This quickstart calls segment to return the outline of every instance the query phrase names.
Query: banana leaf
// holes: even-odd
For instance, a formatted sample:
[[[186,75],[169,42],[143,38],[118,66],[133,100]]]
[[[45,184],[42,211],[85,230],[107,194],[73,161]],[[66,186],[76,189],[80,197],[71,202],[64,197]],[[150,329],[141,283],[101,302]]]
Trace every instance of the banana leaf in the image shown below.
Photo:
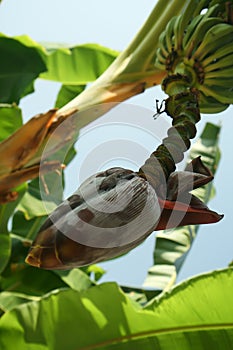
[[[102,74],[118,55],[118,52],[97,44],[88,44],[78,45],[73,47],[57,45],[58,44],[44,44],[43,46],[46,50],[46,63],[47,71],[40,74],[40,78],[60,82],[65,85],[82,85],[95,80]]]
[[[63,84],[57,96],[56,102],[55,105],[56,108],[60,108],[62,107],[69,102],[74,98],[80,94],[85,89],[86,85],[65,85]]]
[[[153,301],[144,309],[127,297],[115,283],[108,283],[93,287],[82,293],[71,289],[55,291],[38,300],[26,302],[13,308],[5,313],[0,320],[0,348],[5,349],[26,350],[42,350],[105,349],[130,349],[157,350],[180,349],[185,350],[210,348],[213,350],[233,348],[233,319],[232,312],[233,308],[232,289],[233,269],[228,268],[195,277],[177,286],[157,300]]]
[[[1,102],[0,107],[0,142],[2,141],[9,136],[20,127],[22,126],[22,114],[20,108],[14,104],[2,104]]]
[[[20,304],[34,300],[40,300],[40,297],[33,296],[29,296],[25,294],[20,293],[12,292],[5,291],[0,293],[0,315],[12,309],[18,305],[20,305]]]
[[[46,65],[40,53],[36,48],[27,46],[15,38],[8,37],[3,34],[0,34],[0,47],[1,51],[0,60],[0,102],[5,103],[18,103],[20,99],[32,90],[32,84],[35,79],[38,78],[39,74],[46,70]]]
[[[3,291],[12,292],[13,296],[12,303],[14,303],[14,293],[23,293],[30,297],[39,296],[59,288],[71,288],[80,291],[84,290],[95,284],[91,277],[91,272],[79,269],[73,269],[70,271],[51,271],[33,268],[25,264],[24,260],[29,248],[31,242],[28,238],[24,238],[14,234],[10,234],[11,245],[10,258],[7,265],[0,276],[0,291]],[[103,275],[103,271],[99,267],[98,273]],[[0,293],[0,310],[1,308],[2,294]],[[10,293],[7,298],[10,304]]]

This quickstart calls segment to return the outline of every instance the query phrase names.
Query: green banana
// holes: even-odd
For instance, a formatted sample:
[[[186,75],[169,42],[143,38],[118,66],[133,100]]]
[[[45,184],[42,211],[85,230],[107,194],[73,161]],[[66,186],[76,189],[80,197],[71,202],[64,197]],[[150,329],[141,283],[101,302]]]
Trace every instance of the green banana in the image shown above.
[[[174,24],[174,48],[177,52],[178,51],[182,49],[182,44],[185,27],[184,16],[180,15],[179,16],[178,15]]]
[[[229,67],[231,68],[221,69],[219,69],[208,73],[207,75],[206,73],[206,78],[210,79],[211,78],[215,78],[216,82],[218,78],[224,78],[229,79],[227,78],[232,77],[233,73],[233,67]]]
[[[201,42],[202,44],[203,37],[205,37],[205,34],[214,26],[221,23],[223,21],[222,20],[216,17],[214,18],[209,18],[204,21],[204,20],[201,21],[197,27],[191,39],[184,48],[187,57],[191,57],[194,50],[195,52],[198,47]]]
[[[205,67],[213,61],[214,61],[228,55],[232,53],[233,51],[232,43],[229,43],[231,44],[221,47],[215,52],[214,52],[209,56],[205,56],[207,57],[202,60],[202,65],[203,69]]]
[[[194,18],[188,26],[186,30],[186,33],[184,37],[183,44],[185,48],[193,39],[193,36],[197,33],[195,33],[200,24],[204,22],[210,17],[214,17],[217,16],[217,6],[213,6],[215,7],[210,8],[206,14],[204,15],[198,15],[195,17]]]
[[[172,51],[174,48],[174,25],[176,21],[177,16],[174,16],[169,22],[167,25],[165,32],[165,37],[166,45],[168,52],[172,52]]]
[[[210,96],[214,98],[218,101],[224,104],[231,104],[233,100],[233,90],[228,88],[221,87],[221,90],[218,85],[217,87],[216,85],[209,87],[205,85],[202,86],[202,91],[206,96]]]
[[[162,63],[158,61],[156,61],[155,67],[158,69],[162,70],[162,71],[166,70],[166,63]]]
[[[216,81],[219,87],[224,86],[222,87],[232,88],[232,78],[228,78],[224,77],[222,79],[218,78],[217,79],[215,78],[207,78],[206,80],[206,77],[204,82],[206,86],[211,86],[216,85]]]
[[[223,68],[227,68],[232,67],[233,63],[233,46],[232,49],[232,54],[230,54],[220,59],[215,62],[211,63],[207,66],[205,68],[205,73],[207,74],[209,72],[216,71],[214,70],[219,69],[219,67],[221,67],[221,71],[225,69]]]
[[[157,52],[156,65],[157,63],[157,62],[163,65],[164,65],[165,68],[166,65],[166,60],[167,58],[163,56],[162,52],[160,48],[158,48]]]
[[[194,54],[194,59],[202,60],[209,52],[215,52],[217,48],[223,47],[228,44],[232,43],[233,39],[232,34],[233,36],[233,28],[230,24],[220,23],[222,24],[218,24],[210,29],[206,34],[202,42]]]
[[[169,52],[166,47],[166,33],[164,32],[162,32],[160,36],[159,43],[159,47],[163,56],[166,57],[169,55]]]
[[[224,70],[220,70],[212,72],[208,75],[207,74],[204,80],[203,86],[206,86],[211,89],[213,87],[211,86],[216,86],[223,87],[230,91],[233,87],[232,82],[233,69],[232,67]]]
[[[161,49],[161,51],[165,57],[166,56],[169,54],[169,50],[167,49],[166,42],[166,33],[164,32],[161,33],[159,44],[158,47],[162,48]]]
[[[200,13],[201,13],[202,10],[208,8],[209,6],[209,8],[213,6],[214,5],[210,5],[210,0],[201,0],[196,2],[196,6],[193,14],[194,17],[198,15]]]
[[[224,104],[218,101],[212,97],[208,96],[206,96],[202,93],[200,93],[199,104],[201,113],[211,114],[215,113],[219,113],[223,111],[228,108],[228,104]]]
[[[186,46],[191,39],[193,35],[198,24],[199,24],[203,17],[201,16],[203,15],[199,15],[197,16],[193,19],[189,25],[186,30],[186,32],[183,39],[183,47],[187,47]]]
[[[189,77],[191,86],[200,92],[200,99],[199,103],[201,111],[212,113],[224,110],[233,100],[232,80],[233,74],[233,27],[231,19],[233,15],[229,13],[229,7],[224,7],[224,0],[220,4],[216,3],[204,14],[200,14],[195,17],[188,23],[185,13],[172,19],[167,25],[165,32],[162,33],[159,39],[159,49],[156,58],[156,66],[161,69],[166,69],[169,75],[178,73]]]
[[[207,5],[206,7],[208,7],[208,6],[211,7],[217,4],[219,6],[220,10],[224,11],[226,4],[227,3],[231,4],[229,3],[231,2],[232,4],[232,0],[228,1],[224,0],[213,0],[209,2],[208,0],[207,1]]]

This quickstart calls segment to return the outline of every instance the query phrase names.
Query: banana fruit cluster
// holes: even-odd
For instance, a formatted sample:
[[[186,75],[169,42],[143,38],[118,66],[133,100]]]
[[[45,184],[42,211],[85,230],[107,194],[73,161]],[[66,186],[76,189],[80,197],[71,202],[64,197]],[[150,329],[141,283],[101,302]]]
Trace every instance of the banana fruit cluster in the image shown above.
[[[213,6],[204,14],[196,15],[189,24],[184,14],[172,18],[165,30],[161,35],[159,41],[155,64],[157,68],[165,70],[170,74],[178,73],[188,75],[191,81],[191,87],[197,89],[200,93],[199,107],[202,113],[216,113],[225,110],[229,104],[233,103],[233,88],[232,84],[233,74],[233,27],[232,23],[233,13],[233,6],[229,5],[228,11],[223,12],[224,7],[218,3]]]

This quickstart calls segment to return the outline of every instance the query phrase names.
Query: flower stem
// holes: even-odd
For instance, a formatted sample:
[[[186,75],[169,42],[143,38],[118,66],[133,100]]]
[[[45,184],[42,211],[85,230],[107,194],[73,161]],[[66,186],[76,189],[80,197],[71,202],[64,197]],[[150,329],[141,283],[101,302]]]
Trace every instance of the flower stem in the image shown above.
[[[144,165],[139,170],[139,175],[147,179],[156,190],[161,183],[162,179],[167,179],[171,173],[175,170],[175,165],[184,159],[184,154],[190,147],[190,139],[194,138],[196,134],[196,129],[195,125],[200,119],[200,114],[198,102],[198,91],[189,88],[190,81],[189,77],[178,73],[179,74],[169,75],[163,80],[162,88],[170,96],[165,102],[165,112],[173,119],[172,123],[172,127],[167,130],[167,137],[162,140],[162,144],[156,149],[146,161]]]

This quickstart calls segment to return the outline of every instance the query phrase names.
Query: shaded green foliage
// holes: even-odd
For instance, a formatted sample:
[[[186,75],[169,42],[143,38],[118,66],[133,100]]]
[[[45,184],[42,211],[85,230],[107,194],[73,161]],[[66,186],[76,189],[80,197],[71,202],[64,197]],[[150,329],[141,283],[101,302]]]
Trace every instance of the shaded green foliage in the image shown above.
[[[0,307],[9,309],[2,317],[0,321],[0,347],[5,348],[12,348],[19,350],[25,348],[29,350],[46,349],[92,349],[96,348],[107,349],[162,349],[178,348],[183,349],[193,349],[193,344],[199,349],[206,349],[207,345],[216,350],[220,348],[229,349],[233,346],[233,335],[231,282],[233,275],[233,269],[225,269],[193,278],[179,285],[162,297],[151,302],[146,308],[142,309],[128,298],[124,294],[115,283],[106,283],[89,289],[81,293],[72,289],[55,291],[39,299],[30,302],[25,296],[12,293],[12,303],[16,306],[12,308],[9,299],[9,294],[0,295]],[[222,285],[226,286],[223,292]]]
[[[18,103],[21,97],[28,93],[28,88],[31,84],[39,75],[41,73],[46,70],[46,65],[43,59],[39,53],[35,48],[28,47],[16,39],[7,37],[0,35],[0,46],[1,50],[0,61],[0,102],[5,103]]]

